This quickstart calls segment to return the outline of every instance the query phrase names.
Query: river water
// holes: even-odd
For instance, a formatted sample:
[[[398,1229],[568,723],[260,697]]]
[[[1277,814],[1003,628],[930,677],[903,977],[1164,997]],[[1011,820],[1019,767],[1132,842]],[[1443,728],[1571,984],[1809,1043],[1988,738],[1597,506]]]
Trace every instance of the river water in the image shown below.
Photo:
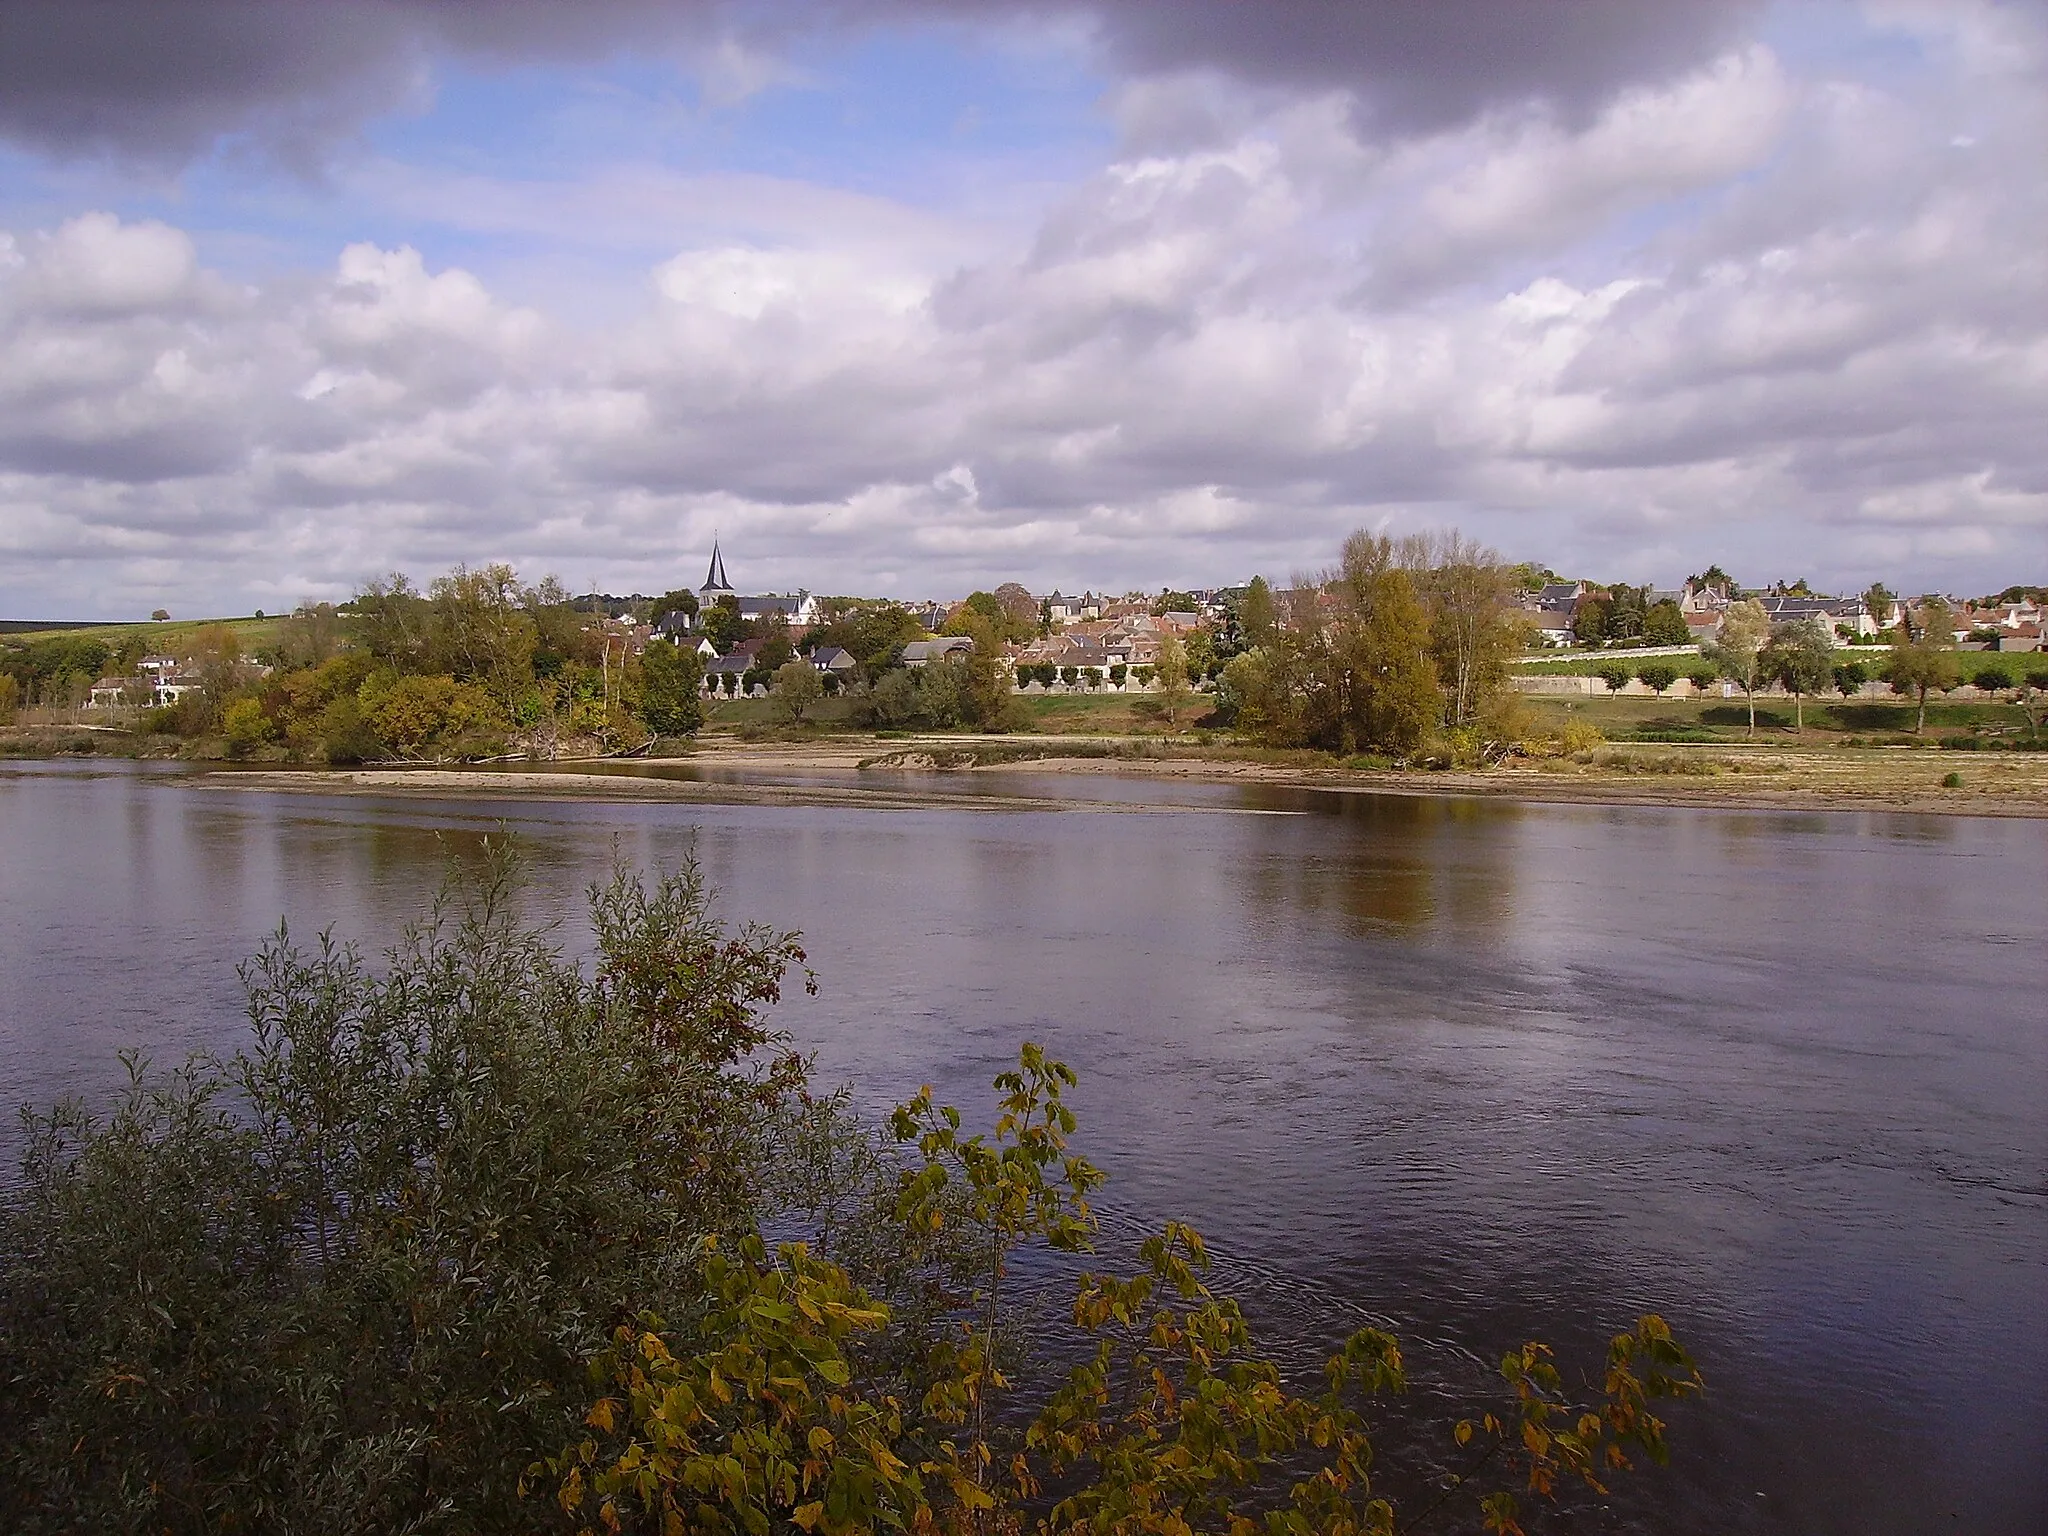
[[[582,891],[615,857],[663,865],[695,848],[731,914],[802,930],[821,987],[780,1011],[823,1075],[880,1106],[927,1080],[971,1111],[1024,1037],[1076,1065],[1083,1147],[1114,1174],[1103,1203],[1113,1226],[1190,1219],[1221,1254],[1219,1274],[1284,1358],[1306,1360],[1364,1318],[1389,1319],[1442,1379],[1533,1335],[1582,1360],[1643,1309],[1664,1312],[1699,1357],[1711,1394],[1676,1413],[1674,1456],[1589,1526],[1669,1531],[2032,1533],[2048,1530],[2048,822],[1862,814],[1526,805],[1026,774],[947,776],[942,787],[989,796],[989,809],[394,798],[201,789],[176,769],[35,763],[0,768],[0,1100],[108,1092],[118,1050],[233,1047],[242,1032],[235,966],[281,918],[382,944],[430,897],[448,854],[503,823],[524,843],[538,907],[574,944]],[[1012,808],[1007,794],[1175,804],[1179,814],[1089,814]]]

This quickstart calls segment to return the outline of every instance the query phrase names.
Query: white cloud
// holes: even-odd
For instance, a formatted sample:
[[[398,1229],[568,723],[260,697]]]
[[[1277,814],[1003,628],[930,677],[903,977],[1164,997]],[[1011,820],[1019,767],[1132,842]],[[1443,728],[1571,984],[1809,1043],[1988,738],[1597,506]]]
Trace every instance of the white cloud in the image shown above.
[[[96,213],[0,240],[0,602],[128,613],[341,593],[377,571],[500,558],[621,589],[656,590],[688,576],[715,526],[745,584],[949,594],[996,580],[1159,585],[1320,565],[1350,526],[1456,521],[1520,554],[1600,574],[1669,580],[1717,558],[1743,572],[1920,586],[2039,579],[2048,520],[2048,193],[2031,170],[2048,129],[2035,33],[2017,43],[1939,43],[1912,77],[1876,82],[1742,48],[1677,78],[1629,90],[1575,123],[1533,108],[1403,137],[1373,138],[1341,93],[1240,92],[1214,78],[1122,103],[1157,131],[1032,213],[982,219],[768,177],[687,177],[632,167],[553,187],[459,178],[444,187],[474,228],[538,239],[564,219],[628,248],[663,241],[636,269],[631,313],[592,319],[569,301],[520,303],[419,243],[343,245],[330,268],[239,288],[206,271],[185,231]],[[1175,149],[1166,98],[1183,87],[1214,109]],[[401,200],[431,201],[428,181],[392,175]]]

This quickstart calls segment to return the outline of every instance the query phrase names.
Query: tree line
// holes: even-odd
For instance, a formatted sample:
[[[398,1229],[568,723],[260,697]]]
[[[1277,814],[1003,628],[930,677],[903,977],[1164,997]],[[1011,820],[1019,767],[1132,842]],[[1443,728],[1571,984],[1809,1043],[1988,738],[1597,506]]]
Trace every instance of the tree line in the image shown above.
[[[1278,595],[1256,577],[1234,616],[1245,649],[1224,664],[1219,678],[1220,712],[1243,734],[1271,746],[1314,746],[1344,755],[1373,751],[1406,757],[1438,742],[1462,759],[1515,736],[1514,701],[1507,684],[1507,662],[1523,648],[1527,632],[1514,600],[1518,589],[1513,569],[1496,553],[1454,532],[1394,538],[1361,530],[1346,539],[1336,566],[1297,579]]]

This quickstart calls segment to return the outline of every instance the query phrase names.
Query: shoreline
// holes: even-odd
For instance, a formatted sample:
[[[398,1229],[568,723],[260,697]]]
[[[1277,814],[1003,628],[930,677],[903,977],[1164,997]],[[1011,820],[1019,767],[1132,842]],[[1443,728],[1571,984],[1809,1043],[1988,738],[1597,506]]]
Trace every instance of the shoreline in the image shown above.
[[[1060,750],[1080,743],[1043,741],[1044,755],[1002,761],[1003,754],[1040,745],[1029,737],[946,737],[891,740],[831,738],[809,743],[708,743],[684,758],[595,760],[552,767],[466,768],[447,766],[347,768],[217,767],[182,779],[192,787],[251,791],[381,794],[458,799],[472,796],[738,804],[833,805],[877,809],[1237,814],[1286,814],[1252,808],[1084,799],[965,787],[989,773],[1088,775],[1426,798],[1480,798],[1547,804],[1952,815],[2048,820],[2048,760],[2012,754],[1961,755],[1877,750],[1853,756],[1835,747],[1803,753],[1781,748],[1616,748],[1612,764],[1497,767],[1483,770],[1375,770],[1255,761],[1217,755],[1109,756]],[[741,775],[815,775],[813,783],[668,777],[634,770],[652,767]],[[933,756],[971,757],[977,748],[996,750],[996,761],[939,763]],[[1940,786],[1946,771],[1965,777],[1962,787]]]

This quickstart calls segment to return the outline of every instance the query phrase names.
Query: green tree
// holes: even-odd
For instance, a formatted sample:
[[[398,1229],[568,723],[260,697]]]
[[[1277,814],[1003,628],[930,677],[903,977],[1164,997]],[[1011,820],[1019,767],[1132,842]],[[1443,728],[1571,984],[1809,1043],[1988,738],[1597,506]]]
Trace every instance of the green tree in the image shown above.
[[[1715,664],[1723,677],[1743,685],[1749,712],[1748,734],[1753,737],[1755,725],[1754,690],[1760,678],[1761,655],[1770,635],[1770,621],[1760,602],[1752,598],[1731,604],[1723,615],[1718,635],[1712,645],[1702,647],[1702,654]]]
[[[1691,643],[1691,633],[1682,611],[1676,602],[1667,598],[1654,603],[1645,611],[1643,635],[1648,644],[1662,647],[1687,645]]]
[[[1154,617],[1159,617],[1171,612],[1188,613],[1200,613],[1202,605],[1188,592],[1162,588],[1161,593],[1152,601],[1149,612]]]
[[[1498,553],[1452,530],[1404,543],[1404,562],[1427,610],[1431,651],[1444,700],[1445,724],[1462,729],[1489,710],[1505,687],[1508,659],[1523,648],[1523,624],[1514,603],[1515,585],[1512,570]]]
[[[10,673],[0,672],[0,726],[13,724],[20,706],[21,689],[16,677]]]
[[[238,757],[245,755],[273,738],[272,722],[266,718],[260,700],[245,696],[230,703],[222,713],[222,728],[231,754]]]
[[[1795,698],[1795,729],[1803,733],[1803,700],[1806,695],[1823,692],[1833,680],[1834,637],[1820,620],[1800,620],[1775,624],[1759,661],[1762,673],[1788,690]]]
[[[1862,595],[1862,600],[1873,621],[1881,630],[1889,627],[1896,596],[1881,582],[1874,582]]]
[[[1612,605],[1608,599],[1591,594],[1579,598],[1572,611],[1572,632],[1575,639],[1582,646],[1596,648],[1610,637],[1609,618]]]
[[[1637,669],[1636,675],[1660,697],[1676,682],[1679,674],[1677,668],[1670,663],[1652,661],[1644,664]]]
[[[1255,575],[1250,582],[1238,616],[1246,648],[1254,648],[1272,643],[1277,631],[1277,611],[1269,586],[1263,577]]]
[[[1158,699],[1170,729],[1178,729],[1180,709],[1185,706],[1190,693],[1186,649],[1177,636],[1169,634],[1160,639],[1156,669]]]
[[[642,712],[649,729],[659,736],[676,737],[694,735],[702,726],[703,659],[693,646],[679,646],[659,636],[649,642],[640,659]]]
[[[1332,666],[1318,691],[1329,721],[1323,732],[1324,744],[1347,755],[1369,746],[1403,754],[1413,752],[1445,713],[1431,649],[1431,621],[1408,572],[1396,564],[1393,543],[1385,536],[1360,531],[1348,537],[1333,584],[1338,601],[1336,624],[1327,644]]]
[[[740,616],[737,598],[731,594],[723,594],[714,600],[713,604],[701,614],[704,634],[722,655],[729,654],[734,646],[755,636],[755,626]]]
[[[1868,679],[1867,670],[1861,662],[1851,661],[1833,667],[1832,675],[1835,687],[1845,698],[1852,697],[1859,693]]]
[[[756,622],[756,637],[762,642],[755,658],[758,665],[772,674],[791,660],[795,654],[787,618],[779,612],[770,612]]]
[[[495,564],[475,569],[461,566],[431,583],[426,601],[428,623],[423,671],[437,672],[482,687],[509,715],[535,682],[533,665],[539,629],[514,570],[509,565]]]
[[[816,706],[823,694],[823,686],[816,669],[807,661],[800,658],[786,661],[773,674],[772,695],[781,713],[792,724],[802,725],[807,712]]]
[[[1955,686],[1956,666],[1953,655],[1953,620],[1946,604],[1937,601],[1925,605],[1910,625],[1900,625],[1882,674],[1897,694],[1916,696],[1917,703],[1916,734],[1924,734],[1927,693]],[[1912,629],[1918,631],[1918,638],[1906,638]]]
[[[1616,662],[1609,662],[1599,667],[1597,673],[1611,693],[1618,693],[1625,687],[1634,674],[1627,664]]]

